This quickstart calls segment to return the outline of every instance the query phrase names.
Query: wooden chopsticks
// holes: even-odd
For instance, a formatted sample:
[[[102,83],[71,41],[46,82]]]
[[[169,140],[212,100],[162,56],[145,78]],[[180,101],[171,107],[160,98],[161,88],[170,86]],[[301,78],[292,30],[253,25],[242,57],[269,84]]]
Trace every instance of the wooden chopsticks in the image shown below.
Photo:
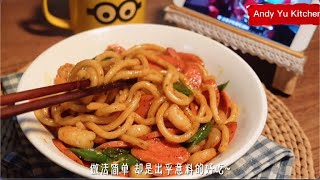
[[[104,92],[112,89],[127,86],[136,82],[136,78],[131,80],[121,80],[111,83],[99,86],[94,87],[84,88],[90,85],[90,80],[85,80],[79,81],[56,85],[36,89],[5,95],[1,96],[1,105],[8,105],[8,106],[1,108],[0,118],[5,119],[10,117],[16,115],[32,111],[46,107],[73,100],[98,93]],[[64,92],[64,91],[68,91],[67,92],[53,96],[48,96],[50,97],[30,101],[26,103],[15,105],[11,105],[19,101],[42,97],[43,96]]]
[[[5,96],[1,96],[1,100],[0,102],[1,106],[5,105],[9,105],[16,102],[24,100],[31,99],[43,96],[61,92],[64,91],[69,91],[86,87],[90,85],[90,80],[83,80],[81,81],[71,82],[62,84],[54,85],[46,87],[29,90],[17,93],[8,94]]]

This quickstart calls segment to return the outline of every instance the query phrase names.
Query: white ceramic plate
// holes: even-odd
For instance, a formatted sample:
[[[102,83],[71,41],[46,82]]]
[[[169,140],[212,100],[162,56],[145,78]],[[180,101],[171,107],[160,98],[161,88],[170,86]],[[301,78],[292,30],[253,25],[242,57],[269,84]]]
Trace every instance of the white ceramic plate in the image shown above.
[[[255,73],[245,61],[232,51],[219,43],[196,33],[182,29],[168,26],[158,25],[140,24],[142,25],[131,25],[115,26],[97,29],[81,33],[68,38],[54,45],[38,56],[24,74],[18,87],[18,91],[26,90],[45,86],[53,84],[53,80],[59,67],[67,62],[72,63],[76,63],[84,59],[91,58],[100,53],[110,44],[117,44],[127,47],[143,43],[153,43],[168,47],[172,47],[179,51],[191,52],[197,54],[203,59],[208,70],[217,77],[218,84],[230,80],[230,82],[226,90],[234,101],[238,104],[240,111],[239,124],[234,138],[227,151],[210,161],[214,165],[219,165],[229,166],[247,152],[253,145],[261,133],[265,124],[267,113],[267,101],[263,87],[259,79]],[[92,175],[90,169],[84,167],[74,162],[62,154],[53,144],[51,140],[53,137],[35,117],[32,111],[18,116],[18,121],[23,131],[32,144],[43,154],[57,164],[73,172],[85,177],[92,178],[118,178],[113,176],[102,176]],[[195,174],[192,176],[178,176],[174,178],[200,178],[204,176]]]

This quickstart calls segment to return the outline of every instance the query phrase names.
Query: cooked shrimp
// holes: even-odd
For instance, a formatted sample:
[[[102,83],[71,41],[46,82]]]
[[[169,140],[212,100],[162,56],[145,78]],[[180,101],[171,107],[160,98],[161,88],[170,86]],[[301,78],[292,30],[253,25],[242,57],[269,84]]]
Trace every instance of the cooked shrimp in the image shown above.
[[[63,65],[58,69],[58,72],[54,80],[54,84],[59,84],[66,83],[71,71],[74,66],[75,65],[67,63]]]
[[[120,54],[126,50],[123,48],[123,47],[116,44],[111,44],[113,45],[109,45],[106,50],[110,50],[116,52],[116,53]]]
[[[69,126],[65,126],[60,128],[59,129],[58,134],[58,138],[65,143],[72,146],[82,148],[92,148],[94,144],[94,139],[96,138],[96,134],[94,132],[87,130],[81,129],[77,127]]]

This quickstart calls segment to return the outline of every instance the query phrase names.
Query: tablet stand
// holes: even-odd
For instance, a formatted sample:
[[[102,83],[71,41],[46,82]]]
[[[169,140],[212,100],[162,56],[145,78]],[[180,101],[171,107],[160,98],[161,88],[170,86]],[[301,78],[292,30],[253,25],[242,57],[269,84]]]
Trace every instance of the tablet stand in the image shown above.
[[[213,18],[189,9],[172,4],[165,8],[165,19],[169,22],[174,23],[178,26],[198,33],[216,40],[227,46],[231,47],[235,50],[239,50],[243,53],[248,53],[254,56],[257,56],[261,59],[277,65],[277,67],[272,86],[277,89],[287,94],[291,95],[294,91],[298,76],[302,74],[304,65],[306,61],[306,58],[302,52],[295,51],[283,45],[261,37],[251,33],[221,22]]]

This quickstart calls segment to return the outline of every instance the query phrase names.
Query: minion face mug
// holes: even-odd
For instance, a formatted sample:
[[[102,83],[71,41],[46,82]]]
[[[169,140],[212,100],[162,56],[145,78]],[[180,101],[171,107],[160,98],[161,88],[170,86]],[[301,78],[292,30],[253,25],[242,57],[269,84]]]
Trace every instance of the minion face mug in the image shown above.
[[[134,23],[144,23],[145,15],[146,0],[69,0],[69,10],[70,18],[69,20],[65,20],[54,16],[49,12],[47,0],[43,0],[43,10],[45,17],[49,23],[60,28],[69,29],[77,33],[87,30],[105,26],[110,25],[114,25]]]

